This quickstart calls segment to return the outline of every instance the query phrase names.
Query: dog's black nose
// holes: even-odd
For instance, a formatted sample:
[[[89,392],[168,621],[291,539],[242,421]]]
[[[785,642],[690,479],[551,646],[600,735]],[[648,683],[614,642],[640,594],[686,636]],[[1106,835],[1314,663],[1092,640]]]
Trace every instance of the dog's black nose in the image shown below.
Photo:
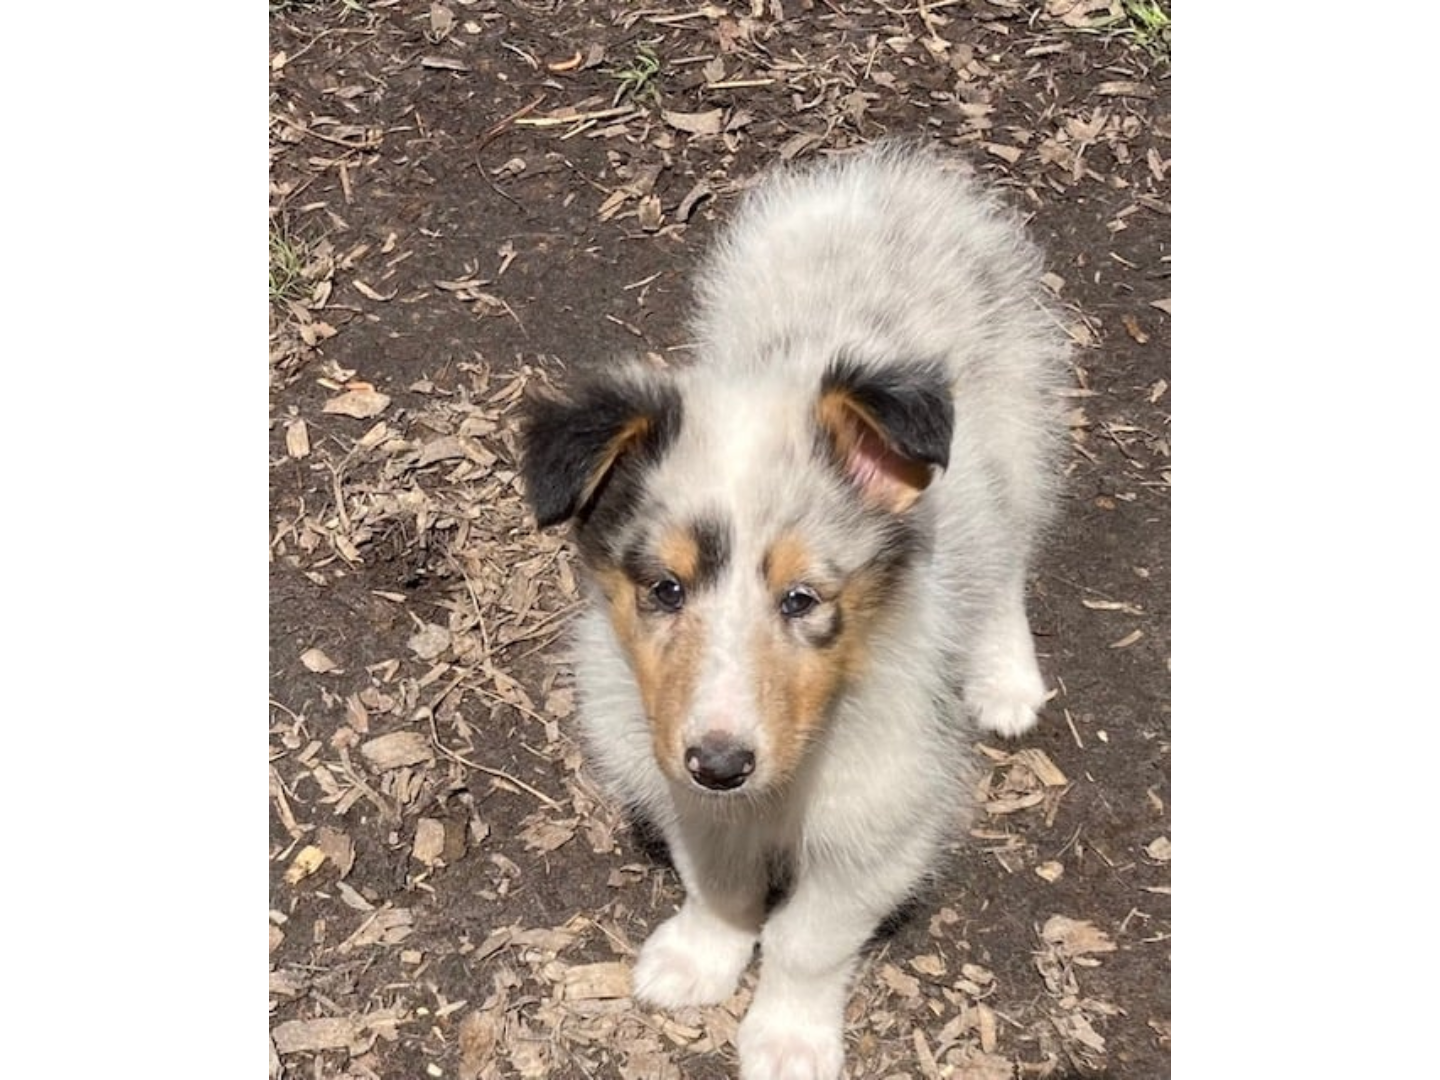
[[[752,751],[727,741],[704,739],[699,746],[686,749],[685,760],[688,769],[695,781],[705,788],[720,791],[736,789],[743,784],[755,768],[755,758]]]

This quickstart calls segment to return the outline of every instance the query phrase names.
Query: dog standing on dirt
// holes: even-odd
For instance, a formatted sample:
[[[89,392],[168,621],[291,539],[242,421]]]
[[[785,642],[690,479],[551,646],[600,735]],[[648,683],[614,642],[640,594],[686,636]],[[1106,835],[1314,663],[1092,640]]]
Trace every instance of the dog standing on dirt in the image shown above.
[[[1054,502],[1062,427],[1056,392],[1065,372],[1067,344],[1039,294],[1040,257],[1015,220],[968,174],[919,149],[889,144],[843,161],[777,175],[751,193],[700,275],[696,358],[674,371],[634,363],[603,371],[561,396],[532,401],[522,437],[526,491],[542,526],[573,519],[592,601],[575,640],[583,721],[591,758],[616,795],[663,834],[687,894],[682,908],[648,937],[633,971],[636,998],[667,1009],[726,1001],[761,945],[759,984],[736,1038],[744,1080],[832,1080],[843,1070],[843,1007],[860,950],[883,920],[917,891],[961,826],[974,784],[969,755],[974,725],[1011,737],[1030,729],[1046,696],[1028,627],[1023,594],[1030,557]]]

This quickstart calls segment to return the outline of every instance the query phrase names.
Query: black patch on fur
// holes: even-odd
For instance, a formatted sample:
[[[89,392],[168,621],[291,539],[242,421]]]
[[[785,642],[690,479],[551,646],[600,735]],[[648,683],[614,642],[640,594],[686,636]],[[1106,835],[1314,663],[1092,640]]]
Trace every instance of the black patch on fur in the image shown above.
[[[915,519],[887,516],[883,522],[884,535],[870,564],[879,570],[887,583],[897,577],[916,561],[917,557],[929,550],[931,543],[929,530],[922,527]]]
[[[950,445],[954,427],[954,404],[949,381],[942,363],[930,361],[915,361],[881,366],[864,362],[843,350],[830,364],[822,379],[821,392],[842,391],[863,407],[881,428],[881,433],[895,450],[913,460],[945,468],[949,462]]]
[[[631,582],[641,586],[649,586],[660,580],[668,571],[651,552],[649,546],[649,537],[640,537],[623,551],[618,553],[615,561]]]
[[[625,815],[630,825],[632,838],[637,849],[647,858],[656,864],[674,870],[674,865],[668,845],[662,831],[640,806],[630,806],[626,808]]]
[[[928,906],[925,898],[917,893],[903,900],[884,917],[876,927],[863,947],[867,950],[876,948],[894,937],[909,924],[915,920]]]
[[[689,527],[698,551],[697,568],[693,579],[680,582],[690,591],[697,591],[715,582],[729,563],[731,546],[731,535],[727,524],[718,518],[701,518]],[[648,533],[634,539],[630,545],[613,556],[627,576],[637,585],[648,586],[675,572],[675,568],[665,566],[653,550],[655,537]]]
[[[706,517],[694,522],[693,531],[699,555],[696,575],[692,587],[697,589],[714,584],[730,561],[731,535],[728,523],[722,519]]]
[[[540,526],[549,526],[574,517],[583,525],[594,520],[606,501],[615,501],[606,519],[625,518],[633,513],[639,485],[623,482],[661,458],[677,435],[683,417],[679,392],[663,378],[632,375],[623,378],[595,379],[582,384],[568,397],[533,397],[528,403],[521,431],[522,469],[527,494]],[[582,499],[617,437],[635,422],[645,422],[646,432],[614,461],[582,506]]]

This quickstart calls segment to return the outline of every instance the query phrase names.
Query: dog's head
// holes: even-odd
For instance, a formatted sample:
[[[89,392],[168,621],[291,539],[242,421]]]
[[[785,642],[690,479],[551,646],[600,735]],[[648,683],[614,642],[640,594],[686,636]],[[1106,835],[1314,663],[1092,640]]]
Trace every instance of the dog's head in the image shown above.
[[[954,416],[949,383],[938,363],[875,365],[844,356],[831,361],[817,385],[793,387],[758,370],[753,380],[719,377],[701,366],[674,374],[633,366],[579,384],[568,396],[533,399],[523,430],[523,473],[529,498],[541,526],[573,520],[575,539],[631,665],[650,725],[656,762],[671,780],[698,790],[758,794],[783,784],[796,773],[847,685],[863,676],[884,623],[897,614],[906,569],[929,543],[933,526],[921,496],[948,459]]]

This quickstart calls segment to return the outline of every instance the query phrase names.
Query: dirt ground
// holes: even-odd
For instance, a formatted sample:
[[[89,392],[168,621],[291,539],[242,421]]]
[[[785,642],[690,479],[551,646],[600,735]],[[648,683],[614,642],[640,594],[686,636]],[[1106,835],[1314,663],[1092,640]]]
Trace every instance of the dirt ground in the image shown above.
[[[681,898],[676,879],[593,788],[577,745],[564,631],[575,610],[577,566],[561,532],[537,533],[519,498],[513,420],[527,385],[629,353],[679,354],[689,266],[758,172],[899,133],[921,134],[969,156],[1032,219],[1075,350],[1071,454],[1064,515],[1032,582],[1032,620],[1054,697],[1038,730],[1014,744],[983,743],[983,808],[942,883],[866,958],[849,1006],[850,1077],[1158,1077],[1170,1076],[1169,67],[1164,45],[1105,0],[752,0],[686,5],[479,0],[322,0],[271,4],[270,1018],[272,1077],[723,1077],[735,1075],[733,1036],[754,979],[726,1006],[673,1015],[643,1011],[627,998],[626,971],[640,941]]]

